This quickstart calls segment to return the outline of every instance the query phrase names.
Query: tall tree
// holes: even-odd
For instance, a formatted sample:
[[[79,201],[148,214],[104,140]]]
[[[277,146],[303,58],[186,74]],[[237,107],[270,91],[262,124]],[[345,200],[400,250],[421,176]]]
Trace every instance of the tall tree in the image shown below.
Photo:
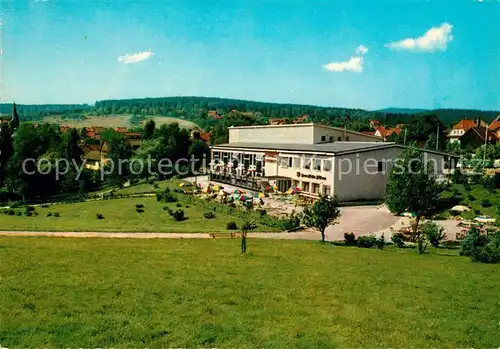
[[[321,242],[325,242],[325,231],[328,226],[332,224],[336,224],[336,220],[340,217],[339,203],[337,199],[333,197],[322,196],[317,200],[312,205],[305,208],[302,215],[302,222],[308,227],[317,229],[321,234]]]
[[[155,129],[155,121],[152,119],[151,119],[147,121],[144,127],[143,134],[142,138],[145,140],[151,139],[153,136]]]
[[[8,160],[12,154],[13,149],[12,148],[12,144],[11,131],[9,125],[6,123],[2,123],[0,126],[0,187],[3,186],[6,175],[6,169]]]
[[[81,163],[81,157],[83,153],[82,149],[79,146],[80,138],[76,129],[72,128],[67,134],[65,141],[65,145],[64,154],[65,158],[70,161],[74,160],[77,164]]]
[[[392,213],[399,214],[408,211],[415,214],[415,222],[413,225],[413,236],[418,239],[419,235],[419,224],[423,217],[427,217],[435,213],[439,209],[440,195],[443,190],[443,186],[437,182],[435,170],[432,162],[425,163],[422,151],[414,145],[405,149],[400,158],[397,159],[395,165],[391,171],[387,188],[387,204]]]

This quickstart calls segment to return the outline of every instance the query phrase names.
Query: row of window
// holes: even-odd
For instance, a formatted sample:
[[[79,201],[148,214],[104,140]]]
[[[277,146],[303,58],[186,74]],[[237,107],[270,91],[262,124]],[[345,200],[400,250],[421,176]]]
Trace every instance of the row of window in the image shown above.
[[[304,169],[318,171],[330,172],[332,169],[332,161],[330,160],[313,158],[287,157],[281,157],[279,165],[283,168]]]
[[[327,140],[327,136],[321,136],[321,140],[322,142],[326,142]],[[329,142],[333,142],[334,141],[334,137],[333,136],[329,136]],[[337,141],[342,141],[342,137],[338,136],[340,137],[337,137]],[[350,140],[349,136],[346,136],[345,139],[345,141],[349,141]]]
[[[323,185],[321,189],[320,184],[317,183],[303,182],[302,182],[295,180],[291,183],[295,186],[300,187],[303,192],[310,193],[318,195],[323,195],[328,196],[332,195],[331,190],[331,186],[327,185]]]

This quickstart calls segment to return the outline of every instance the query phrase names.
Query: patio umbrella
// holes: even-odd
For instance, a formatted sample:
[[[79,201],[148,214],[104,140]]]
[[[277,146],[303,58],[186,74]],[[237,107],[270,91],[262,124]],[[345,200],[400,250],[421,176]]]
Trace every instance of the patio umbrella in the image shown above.
[[[241,189],[239,189],[239,188],[235,190],[234,193],[235,194],[245,194],[246,192],[245,190]]]
[[[260,192],[261,193],[256,193],[255,196],[256,198],[260,199],[265,197],[265,194]]]
[[[466,211],[470,211],[470,208],[467,207],[462,205],[457,205],[453,207],[452,206],[451,211],[463,212]]]
[[[211,190],[210,186],[206,186],[208,187],[203,188],[202,193],[210,193],[211,191]]]
[[[240,195],[238,199],[239,201],[243,201],[252,200],[252,197],[247,195]]]
[[[222,196],[227,196],[229,193],[223,190],[221,190],[217,193]]]
[[[475,218],[475,221],[482,223],[495,223],[496,221],[496,219],[488,216],[479,216]]]
[[[297,187],[292,187],[288,189],[286,193],[289,194],[297,194],[301,192],[301,189]]]

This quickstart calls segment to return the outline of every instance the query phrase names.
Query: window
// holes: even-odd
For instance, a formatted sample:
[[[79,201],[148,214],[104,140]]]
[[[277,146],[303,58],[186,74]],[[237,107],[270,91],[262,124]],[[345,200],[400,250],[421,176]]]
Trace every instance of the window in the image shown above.
[[[300,169],[301,167],[301,158],[295,157],[294,156],[292,163],[292,167],[295,169]]]
[[[287,168],[291,167],[292,163],[292,158],[290,157],[280,157],[279,160],[279,166],[283,168]]]
[[[338,139],[338,141],[341,141],[342,139],[343,138],[339,136]]]
[[[301,189],[305,192],[309,192],[310,185],[309,182],[304,182],[302,183],[302,187]]]
[[[333,138],[334,140],[333,136],[330,136],[329,139],[330,142],[333,142]]]
[[[304,158],[304,169],[308,169],[309,170],[311,166],[311,159],[309,158]]]
[[[321,136],[321,141],[324,142],[326,141],[326,136]]]
[[[330,160],[324,160],[323,165],[323,171],[326,172],[330,172],[332,169],[332,161]]]
[[[317,194],[319,194],[319,189],[320,185],[317,183],[312,183],[312,193]]]
[[[331,186],[325,185],[323,187],[323,195],[326,196],[331,196]]]
[[[379,161],[377,165],[378,165],[377,171],[379,172],[383,172],[384,165],[383,162]]]
[[[299,187],[299,181],[297,180],[292,180],[292,186]]]
[[[317,171],[321,171],[321,159],[314,159],[314,170]]]
[[[346,141],[349,141],[350,140],[349,136],[346,136]]]

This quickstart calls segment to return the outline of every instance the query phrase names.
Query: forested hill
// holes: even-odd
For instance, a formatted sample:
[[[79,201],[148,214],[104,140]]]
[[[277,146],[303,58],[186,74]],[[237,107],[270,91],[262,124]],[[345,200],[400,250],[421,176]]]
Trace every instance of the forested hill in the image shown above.
[[[407,122],[413,118],[429,114],[435,114],[443,124],[448,126],[464,118],[480,118],[488,122],[492,121],[498,114],[498,111],[487,111],[456,109],[445,109],[427,110],[392,108],[376,111],[369,111],[361,109],[326,107],[306,105],[259,102],[234,99],[206,97],[163,97],[161,98],[147,98],[97,101],[94,106],[85,104],[77,105],[18,105],[18,112],[23,120],[37,120],[50,115],[59,115],[69,118],[78,118],[87,115],[99,115],[104,117],[108,115],[153,115],[174,117],[193,121],[205,128],[212,126],[220,122],[207,114],[211,111],[221,115],[226,115],[232,112],[249,114],[261,122],[266,122],[268,118],[283,118],[291,120],[303,115],[309,115],[311,121],[327,123],[336,126],[341,126],[353,120],[377,119],[388,125]],[[10,115],[12,108],[12,104],[0,104],[0,113]]]

